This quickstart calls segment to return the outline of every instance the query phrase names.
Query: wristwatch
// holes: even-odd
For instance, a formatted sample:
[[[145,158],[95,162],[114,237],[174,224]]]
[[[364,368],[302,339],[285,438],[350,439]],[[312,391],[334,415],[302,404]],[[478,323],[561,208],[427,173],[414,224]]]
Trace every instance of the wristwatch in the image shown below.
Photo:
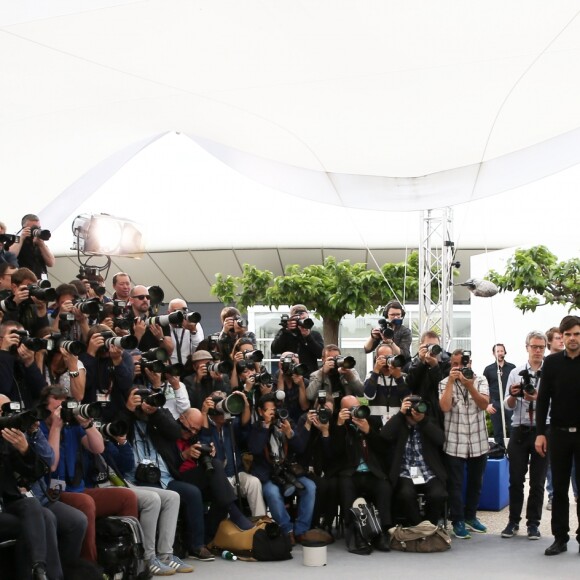
[[[68,373],[71,378],[75,378],[79,376],[80,374],[81,373],[77,370],[78,371],[69,371]]]

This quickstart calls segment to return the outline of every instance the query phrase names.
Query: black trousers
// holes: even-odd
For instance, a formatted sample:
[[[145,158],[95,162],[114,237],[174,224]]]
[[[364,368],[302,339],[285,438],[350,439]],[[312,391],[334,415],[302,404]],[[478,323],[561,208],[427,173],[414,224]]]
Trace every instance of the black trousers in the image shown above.
[[[341,505],[341,513],[344,514],[345,524],[350,525],[352,518],[350,508],[357,498],[362,496],[371,501],[378,510],[381,524],[385,532],[393,523],[392,513],[391,512],[392,488],[391,484],[386,480],[381,479],[369,472],[362,472],[347,476],[339,476],[339,489]]]
[[[408,525],[414,526],[426,519],[435,525],[437,525],[440,518],[444,516],[445,503],[447,496],[446,486],[441,480],[436,477],[425,483],[418,486],[413,483],[412,479],[400,477],[396,485],[394,495],[394,500],[397,511],[404,518]],[[421,515],[418,502],[418,492],[424,493],[425,501],[425,519]]]
[[[556,540],[565,542],[569,541],[569,490],[572,465],[572,459],[576,461],[576,484],[580,485],[580,435],[580,431],[572,432],[564,431],[552,426],[550,429],[548,450],[551,464],[553,488],[554,489],[551,525],[553,534]],[[578,522],[580,522],[580,502],[576,507]],[[576,538],[580,543],[580,524],[576,531]]]
[[[539,455],[535,450],[536,429],[524,426],[512,428],[508,448],[510,481],[509,486],[509,521],[514,523],[519,524],[523,507],[525,478],[528,471],[528,463],[530,472],[529,481],[529,493],[526,510],[526,526],[539,525],[541,520],[547,465],[547,458]]]
[[[316,494],[315,505],[312,520],[313,527],[321,523],[330,524],[334,520],[338,513],[339,497],[339,482],[338,477],[333,477],[319,476],[313,473],[309,473],[307,477],[313,480],[316,485]]]

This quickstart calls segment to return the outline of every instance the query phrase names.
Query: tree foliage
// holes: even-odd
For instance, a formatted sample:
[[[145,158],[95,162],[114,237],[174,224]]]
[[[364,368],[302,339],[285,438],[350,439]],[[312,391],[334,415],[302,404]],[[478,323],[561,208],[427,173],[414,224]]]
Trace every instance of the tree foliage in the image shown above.
[[[537,307],[552,304],[568,305],[571,309],[580,307],[580,259],[576,258],[565,261],[558,261],[557,257],[544,246],[536,246],[529,249],[517,249],[513,257],[508,260],[505,273],[501,274],[492,269],[485,277],[497,285],[501,291],[513,291],[518,293],[514,300],[516,307],[523,311],[535,311]]]
[[[274,276],[272,272],[260,270],[245,263],[242,275],[238,277],[216,274],[216,281],[210,292],[225,303],[234,304],[242,310],[258,304],[274,307],[299,303],[314,311],[324,320],[325,342],[336,342],[341,318],[350,313],[359,316],[376,312],[377,308],[392,299],[405,295],[407,300],[416,300],[418,295],[418,253],[412,252],[405,263],[383,265],[380,272],[368,269],[365,263],[351,264],[348,260],[339,262],[333,257],[327,257],[323,264],[306,266],[288,265],[283,276]]]

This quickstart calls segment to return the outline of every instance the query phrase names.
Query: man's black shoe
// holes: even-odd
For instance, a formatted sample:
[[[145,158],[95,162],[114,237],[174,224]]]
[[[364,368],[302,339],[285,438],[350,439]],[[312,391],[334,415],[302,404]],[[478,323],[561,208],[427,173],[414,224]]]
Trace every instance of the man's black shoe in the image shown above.
[[[48,576],[47,576],[44,564],[40,563],[35,563],[32,568],[32,579],[35,580],[48,580]]]
[[[559,554],[567,551],[567,542],[561,541],[556,540],[554,543],[545,550],[545,555],[550,556]]]
[[[387,552],[391,551],[390,544],[390,537],[388,533],[383,532],[373,540],[373,545],[378,551]]]

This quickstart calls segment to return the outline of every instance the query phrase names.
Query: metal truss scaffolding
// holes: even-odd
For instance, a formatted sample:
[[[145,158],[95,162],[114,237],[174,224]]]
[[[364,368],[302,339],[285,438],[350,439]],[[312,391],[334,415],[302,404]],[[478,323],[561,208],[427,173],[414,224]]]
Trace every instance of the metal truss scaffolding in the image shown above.
[[[452,240],[452,209],[448,207],[438,209],[421,211],[421,240],[419,260],[419,325],[420,333],[433,329],[441,335],[441,344],[445,349],[449,349],[453,334],[453,271],[454,244]]]

